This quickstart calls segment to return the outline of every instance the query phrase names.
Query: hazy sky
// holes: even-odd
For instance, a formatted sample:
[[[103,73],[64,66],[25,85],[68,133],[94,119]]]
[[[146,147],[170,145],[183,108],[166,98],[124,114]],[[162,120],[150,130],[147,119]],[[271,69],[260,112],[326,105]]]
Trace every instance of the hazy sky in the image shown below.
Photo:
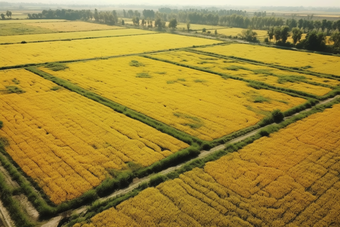
[[[250,6],[254,5],[259,6],[302,6],[309,7],[307,6],[320,7],[340,7],[340,0],[286,0],[282,1],[268,0],[215,0],[198,1],[198,0],[145,0],[87,0],[3,0],[1,1],[14,2],[24,2],[47,3],[53,3],[84,4],[110,4],[114,5],[123,4],[147,4],[160,5],[164,4],[169,5],[208,5],[227,5]]]

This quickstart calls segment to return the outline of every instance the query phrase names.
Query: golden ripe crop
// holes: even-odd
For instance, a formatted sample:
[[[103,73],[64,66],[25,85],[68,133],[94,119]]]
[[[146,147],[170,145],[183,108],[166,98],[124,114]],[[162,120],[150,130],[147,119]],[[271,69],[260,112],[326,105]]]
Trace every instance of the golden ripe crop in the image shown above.
[[[64,22],[67,20],[63,19],[29,19],[25,20],[23,19],[19,21],[17,20],[0,20],[0,24],[17,24],[21,23],[19,24],[30,23],[37,23],[54,22]]]
[[[339,205],[340,193],[340,181],[339,177],[340,167],[339,157],[340,153],[340,142],[339,138],[340,128],[340,104],[321,113],[315,114],[305,119],[291,125],[270,136],[256,141],[237,152],[229,154],[216,161],[207,163],[204,169],[195,169],[183,174],[177,179],[165,182],[154,188],[148,188],[135,197],[125,201],[116,207],[105,211],[93,217],[88,224],[76,224],[75,227],[109,226],[122,223],[126,226],[130,225],[135,226],[296,226],[340,226],[340,209]]]
[[[155,32],[137,29],[114,29],[114,30],[92,31],[77,32],[57,33],[48,34],[30,35],[0,36],[0,43],[16,43],[24,41],[28,42],[31,41],[45,41],[52,40],[73,39],[98,37],[115,36],[130,35],[151,34]]]
[[[56,31],[54,31],[46,28],[42,28],[28,25],[28,24],[23,23],[21,24],[17,22],[15,23],[4,23],[0,22],[0,37],[18,35],[37,34],[52,33]],[[12,20],[4,20],[7,21],[14,21]],[[0,20],[0,21],[4,21],[2,20]]]
[[[226,35],[227,36],[237,36],[239,37],[243,30],[246,30],[242,28],[225,28],[223,29],[219,29],[217,30],[218,34]],[[252,30],[257,33],[257,39],[263,41],[264,38],[267,37],[267,31],[265,30]],[[211,30],[211,33],[214,33],[215,31],[216,30]]]
[[[188,47],[194,45],[204,45],[216,43],[220,41],[209,40],[200,38],[188,37],[170,34],[152,34],[148,35],[106,38],[66,41],[47,42],[39,43],[34,43],[6,45],[0,45],[0,53],[7,53],[0,56],[0,67],[18,65],[32,63],[41,63],[59,61],[83,59],[99,57],[112,56],[126,54],[141,53],[151,51],[162,50],[172,48]]]
[[[244,58],[263,62],[273,64],[284,66],[293,67],[304,68],[310,71],[321,73],[331,74],[335,75],[340,76],[340,72],[339,68],[340,62],[340,58],[335,56],[331,56],[297,51],[286,50],[275,48],[256,45],[240,44],[230,44],[230,45],[202,48],[200,50],[214,53],[228,56],[232,56]]]
[[[321,96],[326,94],[332,90],[329,88],[305,83],[302,81],[308,81],[327,85],[336,86],[340,85],[340,81],[298,73],[281,70],[264,66],[260,66],[234,60],[221,59],[189,52],[181,51],[173,51],[171,52],[165,52],[152,55],[158,58],[172,61],[209,70],[249,80],[259,81],[277,87],[287,88]],[[299,81],[299,77],[304,79]]]
[[[37,27],[50,29],[56,31],[62,32],[81,31],[102,30],[107,30],[120,28],[122,27],[115,26],[111,26],[102,24],[92,23],[80,21],[75,21],[69,22],[71,21],[67,21],[63,22],[56,22],[36,23],[27,23],[28,25]]]
[[[108,170],[114,169],[119,170],[126,167],[126,162],[133,162],[142,166],[148,166],[188,146],[188,145],[172,137],[133,119],[129,118],[95,102],[70,91],[57,87],[51,82],[24,70],[0,71],[1,86],[16,86],[25,92],[20,94],[12,93],[0,93],[0,118],[5,126],[0,131],[0,137],[8,138],[9,144],[6,150],[27,175],[33,178],[51,199],[56,204],[75,198],[92,188],[99,185],[108,175]]]
[[[258,122],[269,112],[277,108],[283,111],[305,102],[305,100],[269,90],[257,90],[248,86],[246,82],[230,79],[224,79],[219,76],[141,57],[134,56],[95,61],[91,61],[68,64],[69,70],[54,72],[48,69],[40,68],[53,75],[70,81],[80,86],[167,124],[204,140],[212,140],[252,125]],[[260,102],[256,99],[265,99]]]

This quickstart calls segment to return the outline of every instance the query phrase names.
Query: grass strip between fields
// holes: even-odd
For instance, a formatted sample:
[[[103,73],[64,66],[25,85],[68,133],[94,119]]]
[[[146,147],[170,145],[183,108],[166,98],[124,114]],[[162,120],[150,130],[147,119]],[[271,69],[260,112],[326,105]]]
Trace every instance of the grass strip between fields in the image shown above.
[[[273,124],[265,127],[258,133],[241,141],[234,144],[229,144],[225,149],[217,151],[201,159],[196,159],[189,162],[183,165],[178,169],[166,175],[155,175],[147,182],[140,184],[139,187],[127,193],[102,202],[97,201],[92,204],[85,213],[77,214],[65,219],[61,222],[63,225],[72,226],[77,223],[85,222],[96,215],[112,207],[115,207],[124,201],[137,196],[140,192],[149,187],[155,187],[160,184],[168,180],[171,180],[179,177],[180,174],[193,170],[195,168],[203,168],[207,162],[215,161],[228,154],[237,151],[259,139],[262,137],[267,136],[284,128],[291,124],[296,122],[316,113],[323,112],[327,108],[331,108],[335,104],[340,104],[340,98],[338,98],[326,104],[317,106],[312,108],[311,110],[300,113],[282,122],[277,124]]]

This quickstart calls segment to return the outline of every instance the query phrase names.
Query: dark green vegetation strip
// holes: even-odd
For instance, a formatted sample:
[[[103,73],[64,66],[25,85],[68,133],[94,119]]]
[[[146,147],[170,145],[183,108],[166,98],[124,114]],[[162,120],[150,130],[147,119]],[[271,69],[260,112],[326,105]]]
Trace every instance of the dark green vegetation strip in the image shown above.
[[[239,57],[223,55],[218,54],[206,51],[199,50],[195,49],[186,49],[186,51],[189,51],[197,54],[201,54],[211,56],[218,58],[227,59],[233,59],[253,64],[258,65],[266,66],[274,68],[293,72],[302,73],[315,76],[322,78],[326,78],[330,79],[339,80],[340,82],[340,77],[335,75],[329,74],[319,73],[306,70],[305,69],[304,67],[298,68],[300,67],[292,67],[277,65],[249,59]]]
[[[257,81],[244,79],[244,78],[217,72],[209,70],[210,69],[201,68],[196,66],[192,66],[168,60],[157,58],[153,56],[149,55],[143,55],[143,57],[151,59],[168,63],[184,67],[201,71],[212,74],[218,75],[225,79],[229,79],[228,78],[242,81],[247,82],[248,82],[248,85],[256,89],[263,89],[272,90],[278,92],[284,93],[294,97],[306,98],[310,98],[314,99],[323,100],[333,97],[338,94],[340,93],[340,87],[338,87],[334,90],[323,96],[318,96],[304,92],[290,89],[288,88],[277,87],[275,86],[269,85],[265,83]],[[216,57],[220,57],[218,56],[213,56]],[[211,56],[213,55],[208,55]]]
[[[74,215],[69,218],[63,219],[63,224],[67,224],[67,226],[72,226],[77,223],[88,222],[91,218],[100,213],[110,208],[115,207],[124,201],[137,196],[140,192],[149,187],[155,187],[160,184],[168,180],[177,179],[179,175],[192,170],[195,168],[203,168],[207,162],[215,161],[228,154],[234,152],[236,152],[241,149],[259,139],[262,137],[267,136],[284,128],[291,124],[296,122],[316,113],[323,112],[325,109],[330,108],[334,105],[340,103],[340,98],[338,98],[326,104],[314,107],[310,110],[296,115],[287,120],[270,125],[262,129],[259,133],[244,140],[234,144],[230,144],[223,150],[217,151],[202,159],[196,159],[191,161],[184,165],[180,168],[166,175],[156,175],[151,178],[149,182],[146,182],[139,185],[139,187],[130,192],[102,202],[97,201],[90,206],[85,214]]]

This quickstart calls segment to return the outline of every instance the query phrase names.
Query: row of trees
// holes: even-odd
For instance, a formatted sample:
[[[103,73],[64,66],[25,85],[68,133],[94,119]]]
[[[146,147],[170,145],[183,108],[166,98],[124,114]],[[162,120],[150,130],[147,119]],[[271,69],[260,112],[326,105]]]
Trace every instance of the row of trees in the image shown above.
[[[118,15],[116,11],[103,11],[99,12],[96,8],[94,12],[90,10],[81,10],[61,9],[53,10],[49,9],[51,10],[43,10],[42,13],[34,14],[28,14],[28,18],[31,19],[57,19],[78,20],[90,20],[95,19],[96,23],[97,22],[108,24],[112,24],[113,25],[118,23]]]
[[[88,20],[93,18],[93,14],[91,10],[81,10],[61,9],[54,10],[48,9],[50,10],[43,10],[42,13],[38,13],[28,14],[28,18],[31,19],[58,19],[77,20]]]
[[[326,45],[327,39],[327,33],[320,31],[316,29],[309,31],[306,35],[305,39],[301,40],[303,32],[303,29],[299,28],[300,27],[295,27],[291,29],[287,26],[283,26],[279,27],[273,27],[268,30],[268,39],[271,40],[275,38],[277,44],[282,45],[291,46],[291,44],[287,43],[287,39],[291,36],[293,41],[293,45],[296,45],[296,47],[306,49],[312,50],[323,51],[340,52],[340,34],[339,30],[333,31],[329,39],[329,41],[333,42],[333,45],[329,46]]]
[[[6,16],[9,18],[11,18],[12,14],[12,12],[7,10],[6,12]],[[3,13],[1,14],[0,15],[2,20],[3,20],[7,19],[5,18],[5,14]]]

